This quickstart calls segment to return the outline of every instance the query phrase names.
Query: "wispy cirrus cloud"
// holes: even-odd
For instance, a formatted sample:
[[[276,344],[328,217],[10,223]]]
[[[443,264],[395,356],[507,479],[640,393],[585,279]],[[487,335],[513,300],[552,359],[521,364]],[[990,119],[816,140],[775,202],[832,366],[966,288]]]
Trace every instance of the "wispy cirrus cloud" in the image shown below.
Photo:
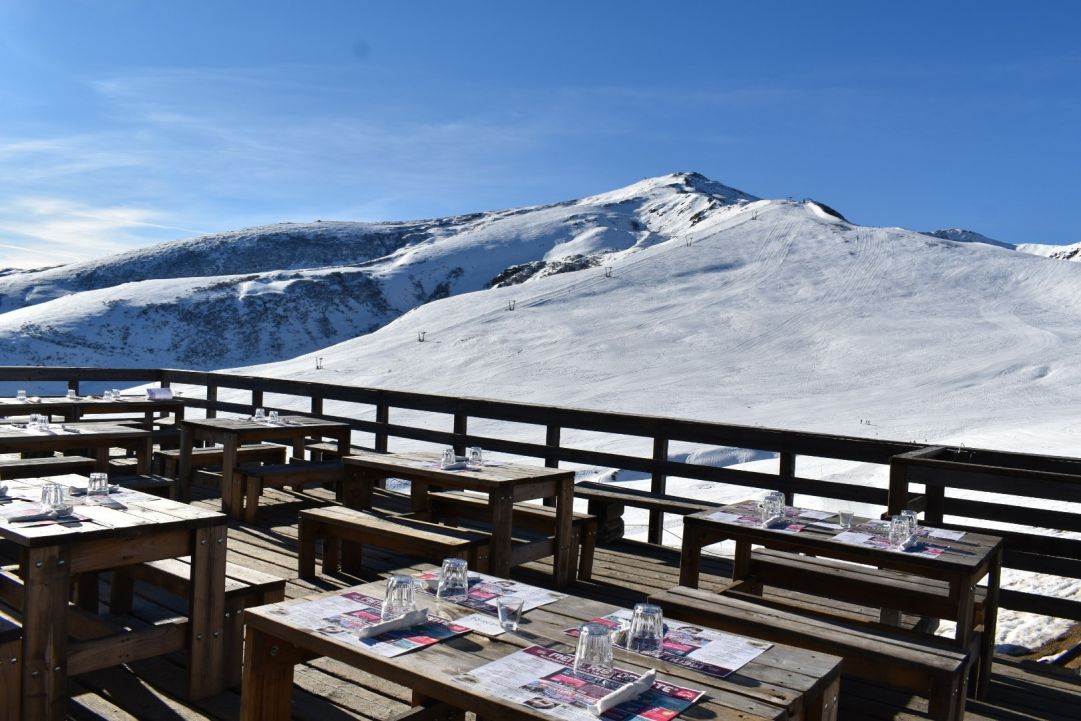
[[[160,213],[143,208],[116,206],[93,206],[63,198],[23,197],[0,204],[0,264],[4,267],[30,268],[89,259],[126,250],[143,243],[146,230],[191,234],[197,231],[164,223]]]

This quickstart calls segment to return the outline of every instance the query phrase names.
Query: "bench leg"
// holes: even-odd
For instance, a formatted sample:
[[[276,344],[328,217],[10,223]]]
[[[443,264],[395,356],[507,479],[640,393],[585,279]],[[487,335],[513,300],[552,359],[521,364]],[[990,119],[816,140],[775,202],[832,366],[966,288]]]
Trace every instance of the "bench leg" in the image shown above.
[[[0,706],[0,721],[19,721],[21,717],[20,709],[21,701],[21,658],[22,646],[21,639],[16,639],[5,643],[0,644],[0,695],[6,700]]]
[[[930,692],[928,706],[929,715],[942,721],[962,721],[964,717],[968,671],[953,679],[948,682],[937,681],[933,685]]]
[[[582,536],[580,540],[578,579],[582,581],[591,581],[592,569],[594,559],[597,534],[595,529],[591,526],[583,526],[580,531]]]
[[[132,612],[134,589],[134,577],[127,568],[120,568],[113,571],[110,590],[110,614],[128,614]]]
[[[323,556],[323,574],[327,575],[339,572],[341,562],[341,540],[324,533]]]
[[[240,480],[244,497],[244,520],[249,523],[254,523],[256,519],[256,513],[262,484],[259,478],[242,475]]]
[[[244,625],[243,620],[244,604],[228,603],[226,609],[226,616],[224,628],[224,660],[225,688],[234,688],[240,685],[242,681],[243,666],[242,662]]]
[[[318,526],[305,518],[301,516],[298,523],[298,578],[303,579],[310,579],[315,577],[315,545],[318,534]]]
[[[808,697],[805,704],[806,712],[805,717],[807,721],[837,721],[838,711],[838,703],[840,691],[840,680],[839,676],[822,690],[821,696]]]
[[[340,563],[342,571],[354,575],[360,575],[362,568],[362,543],[355,541],[347,541],[343,540],[341,543],[341,554]]]

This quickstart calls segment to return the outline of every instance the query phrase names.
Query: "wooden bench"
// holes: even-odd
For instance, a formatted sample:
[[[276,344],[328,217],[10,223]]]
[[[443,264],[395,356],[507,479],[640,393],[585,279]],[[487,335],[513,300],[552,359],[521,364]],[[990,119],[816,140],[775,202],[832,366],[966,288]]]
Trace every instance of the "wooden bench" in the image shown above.
[[[10,459],[0,460],[0,480],[9,480],[58,475],[70,473],[87,473],[93,471],[96,466],[96,460],[85,456],[51,456],[47,457]]]
[[[440,525],[420,520],[391,516],[386,517],[340,506],[329,506],[324,508],[300,510],[298,526],[299,547],[298,558],[298,575],[302,580],[315,577],[315,549],[317,539],[324,539],[323,574],[333,573],[340,569],[357,575],[361,569],[361,545],[370,545],[406,555],[416,556],[435,563],[449,557],[465,558],[470,567],[479,570],[487,569],[488,534]]]
[[[279,444],[259,443],[237,447],[237,462],[283,463],[287,457],[287,447]],[[193,469],[221,466],[223,460],[223,449],[219,447],[193,448],[191,461]],[[181,451],[177,449],[158,450],[154,454],[155,461],[161,463],[161,474],[174,478],[178,476]]]
[[[227,686],[240,685],[242,673],[243,612],[245,608],[274,603],[284,599],[286,579],[252,570],[227,561],[225,571],[225,658],[223,663]],[[110,610],[114,613],[131,613],[135,580],[146,582],[184,599],[189,595],[191,569],[189,556],[137,564],[114,572],[111,593]]]
[[[452,491],[429,493],[428,497],[431,507],[431,519],[457,525],[458,519],[463,518],[482,523],[491,521],[491,512],[486,497]],[[598,523],[597,517],[587,513],[574,513],[572,523],[573,543],[578,549],[578,580],[590,581],[594,557]],[[554,508],[529,503],[516,503],[513,512],[513,526],[516,531],[520,530],[552,536],[555,532],[556,513]]]
[[[114,477],[109,479],[123,488],[145,492],[154,495],[176,499],[176,479],[154,474],[144,474],[142,475],[134,475]]]
[[[915,629],[920,631],[934,632],[938,619],[949,617],[957,607],[950,601],[948,584],[940,580],[883,569],[758,547],[751,552],[750,578],[733,588],[761,595],[763,585],[796,590],[802,593],[886,609],[904,608],[907,612],[923,616],[924,620]],[[977,589],[975,626],[980,627],[983,623],[985,589],[981,587]]]
[[[22,652],[22,625],[16,617],[0,606],[0,700],[0,721],[21,721],[21,703],[22,691],[21,676],[22,666],[21,662]]]
[[[704,590],[678,586],[669,590],[650,594],[650,601],[661,606],[666,617],[843,657],[841,698],[844,697],[844,678],[858,679],[876,685],[897,689],[928,698],[930,716],[943,721],[960,721],[963,717],[969,666],[969,656],[931,636],[920,637],[878,629],[872,630],[858,624],[773,608],[748,599],[720,595]]]
[[[337,459],[342,456],[338,451],[338,446],[336,442],[320,442],[318,443],[312,443],[305,446],[310,455],[310,460],[315,461]],[[359,446],[351,446],[345,455],[349,455],[364,452],[371,452],[375,449]]]
[[[585,481],[576,483],[574,490],[574,496],[588,500],[587,512],[599,518],[598,542],[604,544],[622,539],[624,532],[623,514],[626,506],[679,515],[687,515],[719,507],[723,504],[671,495],[653,493],[648,491],[622,488],[612,484]]]
[[[294,459],[293,463],[267,465],[240,465],[234,474],[234,481],[239,481],[244,502],[243,517],[246,522],[255,522],[259,498],[265,488],[279,488],[290,487],[295,491],[302,491],[305,485],[314,484],[340,483],[346,479],[345,467],[340,460],[311,462]]]

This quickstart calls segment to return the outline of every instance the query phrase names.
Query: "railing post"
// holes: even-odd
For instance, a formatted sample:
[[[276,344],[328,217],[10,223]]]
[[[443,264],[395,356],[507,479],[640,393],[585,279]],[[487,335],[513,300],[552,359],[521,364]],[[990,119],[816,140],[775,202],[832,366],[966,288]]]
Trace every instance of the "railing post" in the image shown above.
[[[217,402],[218,385],[206,385],[206,400],[207,404],[206,413],[206,418],[217,418],[217,410],[214,406]]]
[[[779,463],[779,477],[786,480],[791,480],[795,478],[796,464],[796,456],[793,452],[780,452]],[[794,491],[790,490],[784,490],[785,501],[786,505],[794,505]]]
[[[545,442],[546,448],[544,460],[545,467],[552,468],[559,468],[559,462],[558,452],[560,445],[561,433],[561,429],[560,425],[550,424],[546,426],[546,437]],[[552,497],[543,499],[543,505],[551,507],[555,507],[556,499]]]
[[[78,380],[69,380],[67,384],[68,390],[74,391],[76,395],[79,395],[79,385],[80,385]]]
[[[255,409],[263,407],[263,401],[264,395],[262,389],[253,389],[251,392],[251,401],[252,413],[254,416]]]
[[[559,425],[549,424],[546,429],[546,438],[545,442],[546,448],[546,452],[544,461],[546,467],[553,468],[558,468],[559,464],[558,451],[560,446],[561,432],[561,428]]]
[[[466,450],[465,441],[468,425],[468,415],[460,413],[456,413],[453,418],[453,427],[454,441],[453,446],[455,454],[460,456],[465,454]]]
[[[311,401],[310,410],[310,414],[317,417],[323,415],[323,398],[318,396],[312,396],[310,400]]]
[[[385,427],[389,424],[389,406],[386,401],[380,400],[376,405],[376,423],[381,425],[383,428],[377,431],[375,435],[374,447],[377,452],[387,453],[388,449],[388,443],[389,435]]]
[[[651,509],[649,513],[647,539],[649,543],[662,544],[664,516],[663,510]],[[653,454],[653,460],[666,462],[668,458],[668,449],[669,443],[667,438],[658,437],[654,439]],[[667,474],[659,470],[654,470],[652,475],[651,492],[658,495],[665,495],[666,489]]]

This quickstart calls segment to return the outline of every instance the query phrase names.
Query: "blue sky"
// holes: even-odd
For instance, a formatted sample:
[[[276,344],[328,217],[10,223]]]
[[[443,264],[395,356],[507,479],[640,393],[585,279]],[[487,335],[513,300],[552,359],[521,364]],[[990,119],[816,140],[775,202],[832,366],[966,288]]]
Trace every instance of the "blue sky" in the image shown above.
[[[411,219],[551,202],[609,190],[652,175],[690,169],[762,197],[815,197],[843,211],[853,222],[927,229],[961,225],[1009,242],[1081,242],[1077,197],[1081,147],[1081,2],[1033,0],[1027,3],[858,0],[822,2],[468,2],[254,1],[0,0],[0,266],[37,266],[100,255],[171,239],[279,221]]]

